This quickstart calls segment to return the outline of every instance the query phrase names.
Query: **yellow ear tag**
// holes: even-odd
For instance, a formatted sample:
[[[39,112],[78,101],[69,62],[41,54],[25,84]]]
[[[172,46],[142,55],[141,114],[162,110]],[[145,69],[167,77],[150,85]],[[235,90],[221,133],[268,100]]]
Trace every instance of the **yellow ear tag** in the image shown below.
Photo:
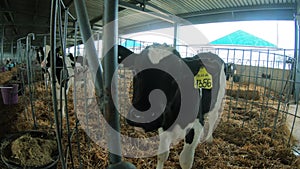
[[[208,73],[205,67],[201,67],[199,71],[195,77],[194,75],[194,87],[197,89],[201,89],[199,88],[206,89],[212,89],[213,86],[212,81],[213,83],[212,79],[212,75]]]

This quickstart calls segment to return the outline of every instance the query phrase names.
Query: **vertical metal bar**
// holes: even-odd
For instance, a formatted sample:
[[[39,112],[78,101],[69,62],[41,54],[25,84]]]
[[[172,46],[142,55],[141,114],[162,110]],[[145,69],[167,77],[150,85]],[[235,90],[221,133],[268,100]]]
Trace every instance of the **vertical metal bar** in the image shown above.
[[[74,3],[78,21],[80,30],[82,37],[82,38],[86,52],[87,59],[89,66],[89,70],[91,73],[92,78],[95,88],[95,94],[100,106],[100,111],[103,112],[103,102],[104,104],[103,95],[103,79],[102,75],[103,73],[102,66],[98,58],[97,52],[95,47],[94,40],[90,27],[90,23],[88,18],[86,5],[84,0],[74,0]]]
[[[98,98],[102,98],[103,96],[103,79],[102,75],[103,73],[102,66],[98,58],[97,52],[94,43],[90,27],[89,19],[88,18],[86,5],[84,0],[74,0],[74,3],[77,15],[77,18],[79,22],[79,25],[83,41],[86,51],[88,63],[89,63],[89,67],[95,87],[95,93]]]
[[[177,44],[178,34],[178,23],[176,22],[174,22],[174,34],[173,41],[173,45],[176,50],[178,50]]]
[[[4,26],[2,27],[2,31],[1,44],[1,59],[0,57],[1,60],[0,65],[3,65],[4,51]]]
[[[112,75],[110,76],[106,76],[105,81],[105,89],[103,86],[102,69],[101,64],[98,58],[93,38],[91,33],[90,24],[88,19],[86,5],[83,0],[74,0],[75,7],[84,44],[85,44],[90,71],[92,73],[93,81],[95,85],[96,95],[100,97],[100,101],[104,102],[107,100],[102,100],[103,93],[104,89],[106,93],[107,94],[111,92],[110,88],[111,86],[111,79],[117,64],[117,47],[116,43],[117,35],[117,29],[116,25],[113,25],[113,30],[105,29],[103,33],[106,36],[103,45],[103,51],[107,51],[104,49],[110,49],[108,53],[105,55],[105,59],[104,63],[106,64],[107,75]],[[104,0],[104,23],[108,23],[113,22],[117,23],[116,16],[117,18],[118,4],[118,0]],[[110,102],[105,106],[105,113],[109,117],[107,121],[108,121],[113,128],[118,129],[119,121],[117,120],[118,116],[110,110],[116,109],[115,108],[110,95],[105,97],[110,99],[106,101]],[[110,163],[114,165],[109,165],[109,168],[136,168],[128,163],[122,163],[120,155],[110,153]],[[113,137],[115,138],[110,138],[111,142],[109,142],[109,148],[113,148],[115,150],[120,151],[120,140],[119,135]],[[112,147],[110,146],[114,143],[117,143]],[[113,46],[109,46],[109,44],[113,44]]]
[[[14,62],[15,58],[13,50],[13,39],[11,42],[11,56],[13,59]]]
[[[45,34],[43,40],[44,54],[46,54],[46,48],[47,40],[47,36]]]
[[[78,27],[78,23],[76,20],[75,24],[74,37],[74,55],[76,58],[77,54],[77,39]]]
[[[248,56],[249,60],[248,59],[249,63],[249,66],[248,64],[249,69],[248,73],[248,77],[246,77],[247,79],[248,80],[247,83],[248,85],[246,90],[248,91],[252,91],[250,89],[251,80],[252,76],[251,77],[252,69],[252,63],[253,49],[251,49],[247,52],[249,52],[249,58]],[[251,103],[247,103],[251,101],[248,100],[255,100],[253,99],[254,95],[254,91],[250,92],[252,93],[249,92],[246,93],[246,98],[249,98],[247,99],[246,99],[244,109],[247,110],[247,105]],[[246,120],[246,119],[247,118],[243,118],[242,123],[242,127],[244,127],[244,124]],[[246,115],[246,110],[244,113],[244,117],[246,116],[245,113]],[[253,108],[250,108],[250,112],[252,109]],[[252,95],[252,96],[250,99],[251,93]],[[245,75],[246,76],[246,72]],[[249,95],[250,93],[250,96]],[[248,122],[249,124],[249,121]]]
[[[65,10],[64,25],[63,42],[64,46],[63,51],[64,49],[64,54],[66,54],[66,47],[67,49],[66,43],[67,39],[66,41],[67,37],[67,32],[68,22],[68,18],[69,8],[66,8]]]
[[[75,123],[76,140],[77,146],[78,157],[79,165],[79,169],[81,169],[83,168],[82,164],[82,160],[80,150],[80,141],[78,129],[79,122],[77,112],[77,98],[76,94],[77,96],[76,81],[76,74],[73,80],[74,80],[74,93],[73,91],[74,99],[74,113],[76,122]],[[78,28],[78,24],[79,23],[75,22],[74,39],[74,55],[76,58],[77,42],[77,36]]]
[[[59,125],[60,127],[58,116],[57,104],[56,87],[56,79],[55,74],[56,76],[56,69],[55,65],[56,63],[55,53],[56,49],[56,23],[58,3],[59,0],[53,0],[51,5],[51,9],[50,28],[50,48],[51,46],[50,53],[50,59],[51,69],[52,75],[51,73],[52,81],[52,98],[54,114],[54,118],[56,126],[56,137],[58,145],[59,154],[61,162],[62,168],[62,169],[66,169],[66,165],[63,151],[61,135],[60,134],[60,130]]]
[[[68,107],[67,102],[68,104],[68,98],[66,89],[68,84],[67,83],[69,79],[68,74],[68,68],[66,64],[66,42],[67,36],[68,18],[69,8],[65,8],[64,24],[64,28],[63,32],[61,31],[63,34],[60,38],[61,38],[63,53],[63,57],[64,63],[63,61],[64,66],[63,73],[63,80],[64,89],[63,93],[64,97],[64,103],[65,111],[64,109],[66,120],[66,125],[68,136],[67,135],[68,149],[69,153],[66,153],[70,155],[70,160],[72,168],[72,169],[76,168],[74,166],[73,154],[72,150],[71,137],[72,133],[71,132],[69,120]],[[60,25],[59,23],[60,29],[62,29],[63,24],[62,26],[61,11],[60,14]],[[60,1],[60,5],[63,6],[61,3],[64,3]],[[60,12],[62,9],[63,8],[60,8]],[[66,155],[66,159],[67,161],[67,157]]]
[[[118,26],[117,18],[118,12],[117,8],[118,4],[118,0],[104,0],[104,15],[103,26],[104,24],[103,31],[103,44],[104,68],[104,73],[105,99],[109,102],[105,106],[105,112],[104,110],[105,117],[109,124],[111,128],[118,132],[108,131],[107,137],[108,141],[109,155],[109,160],[111,164],[115,164],[121,162],[121,155],[120,136],[119,129],[120,131],[119,119],[119,115],[112,99],[114,93],[114,97],[117,98],[117,88],[110,88],[113,86],[117,86],[117,79],[113,79],[113,75],[117,67],[117,48]],[[113,85],[110,83],[116,83]]]
[[[300,49],[299,44],[300,46],[299,39],[300,39],[299,36],[299,24],[297,19],[295,17],[295,40],[294,55],[295,60],[296,58],[296,63],[295,80],[295,89],[294,93],[295,101],[297,104],[299,100],[300,84],[300,64],[299,47]]]
[[[66,64],[65,63],[65,57],[63,40],[62,27],[62,19],[61,14],[62,16],[61,9],[61,4],[59,0],[58,4],[58,8],[57,6],[58,12],[58,26],[59,38],[61,46],[62,51],[63,66],[61,70],[60,77],[58,78],[62,79],[60,81],[59,87],[60,85],[59,92],[60,92],[59,97],[60,106],[59,109],[60,115],[59,113],[60,129],[60,133],[62,137],[62,112],[66,110],[63,110],[62,108],[63,103],[62,96],[63,96],[62,85],[64,85],[65,73]],[[57,55],[56,52],[55,55]],[[56,69],[58,67],[54,68]],[[64,88],[65,90],[65,85]],[[56,66],[56,64],[54,65]],[[67,166],[66,167],[67,169]]]
[[[30,37],[33,37],[34,39],[34,35],[33,33],[29,33],[26,38],[26,52],[27,64],[26,69],[27,67],[27,78],[28,82],[29,94],[31,109],[32,117],[34,122],[33,127],[35,130],[37,127],[35,112],[33,98],[32,88],[31,84],[32,82],[32,78],[31,61],[31,57],[29,53],[30,52],[30,48],[31,42]]]

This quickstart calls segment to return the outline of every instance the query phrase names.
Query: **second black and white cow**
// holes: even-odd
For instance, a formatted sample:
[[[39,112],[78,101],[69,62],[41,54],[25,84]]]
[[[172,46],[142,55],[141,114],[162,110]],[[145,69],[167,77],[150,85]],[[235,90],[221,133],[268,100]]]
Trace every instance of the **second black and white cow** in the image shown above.
[[[234,77],[236,75],[237,69],[235,63],[226,63],[225,65],[226,79],[226,80],[230,80],[229,79]]]
[[[162,169],[165,161],[167,160],[171,143],[175,140],[180,139],[184,139],[184,146],[179,158],[180,166],[184,169],[190,169],[193,163],[195,150],[199,142],[208,141],[212,141],[212,134],[220,118],[220,115],[223,109],[222,103],[225,94],[226,78],[224,70],[224,63],[222,59],[216,55],[211,53],[201,53],[191,58],[181,58],[178,52],[174,49],[170,47],[158,45],[154,45],[146,48],[139,54],[135,54],[129,50],[122,46],[118,46],[119,54],[118,62],[124,64],[124,66],[133,68],[137,73],[133,79],[133,90],[132,107],[127,116],[127,121],[130,125],[143,128],[146,131],[159,131],[160,144],[158,150],[158,158],[157,169]],[[163,92],[166,97],[159,97],[151,98],[157,89]],[[179,72],[174,78],[172,73],[166,72],[169,70]],[[189,73],[184,72],[185,65],[189,68]],[[179,87],[183,81],[186,85],[184,88]],[[132,58],[129,62],[125,61],[128,56]],[[192,92],[186,96],[186,90]],[[171,63],[175,58],[178,62]],[[147,69],[142,70],[145,65]],[[184,109],[184,113],[180,111]]]
[[[66,70],[63,71],[63,67],[64,65],[62,55],[62,51],[61,47],[57,47],[55,53],[56,64],[55,66],[56,70],[55,75],[55,79],[51,79],[52,75],[51,77],[50,75],[50,80],[55,80],[56,88],[56,94],[59,100],[61,97],[63,102],[65,99],[65,95],[60,96],[60,90],[65,91],[66,91],[67,96],[69,90],[73,83],[74,73],[75,60],[72,54],[69,54],[65,59],[66,66]],[[48,54],[43,60],[41,64],[41,67],[46,70],[46,72],[50,74],[51,75],[52,73],[50,66],[50,50]],[[64,102],[61,107],[60,105],[60,101],[58,101],[58,108],[62,107],[62,114],[65,115],[65,106]],[[64,73],[64,74],[61,73],[65,72]]]

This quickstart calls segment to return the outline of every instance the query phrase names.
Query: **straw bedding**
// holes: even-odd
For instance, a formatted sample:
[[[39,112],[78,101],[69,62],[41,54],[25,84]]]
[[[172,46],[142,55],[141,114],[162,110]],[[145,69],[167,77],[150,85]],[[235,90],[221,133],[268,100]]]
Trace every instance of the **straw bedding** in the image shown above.
[[[195,155],[193,169],[206,168],[232,168],[236,169],[249,168],[300,168],[300,159],[293,154],[290,147],[287,144],[289,132],[284,122],[284,115],[277,116],[277,110],[272,106],[278,103],[274,100],[267,96],[276,94],[269,91],[267,95],[262,93],[264,88],[250,84],[242,84],[236,83],[228,86],[228,87],[224,110],[221,120],[213,135],[214,139],[212,144],[205,143],[199,144],[196,150]],[[73,131],[75,127],[76,121],[74,110],[76,110],[79,120],[79,125],[78,134],[74,134],[71,141],[75,168],[79,167],[80,159],[84,168],[103,168],[108,166],[108,150],[104,147],[108,144],[102,140],[94,143],[90,138],[96,139],[100,133],[105,133],[103,122],[99,117],[98,105],[94,102],[88,104],[84,101],[78,102],[74,108],[72,93],[68,103],[70,127]],[[53,113],[50,94],[45,94],[44,86],[39,82],[35,83],[36,91],[35,111],[38,125],[41,130],[54,130]],[[20,101],[16,108],[5,107],[6,110],[17,111],[15,118],[3,125],[10,125],[11,131],[20,131],[32,129],[33,120],[32,122],[31,108],[26,93],[25,96],[20,96]],[[133,127],[127,125],[123,117],[121,119],[121,134],[132,137],[143,138],[154,136],[158,133],[146,133]],[[173,145],[168,159],[164,166],[168,169],[180,168],[178,158],[184,143],[180,140],[179,144]],[[124,160],[132,162],[138,168],[155,168],[156,164],[156,156],[144,158],[133,158],[124,157]],[[149,142],[144,146],[138,145],[143,148],[139,150],[133,146],[123,145],[123,150],[125,155],[133,155],[129,152],[133,152],[139,157],[143,156],[145,153],[149,153],[148,148],[157,147],[157,144]],[[121,78],[119,87],[123,92],[119,93],[128,95],[130,87],[130,82]],[[66,133],[66,120],[64,117],[63,124],[63,142],[66,151],[67,142]],[[119,100],[121,106],[119,110],[126,110],[127,104],[122,103],[129,100],[130,96],[126,96]],[[276,126],[276,131],[273,131],[275,117],[277,117]],[[0,72],[0,79],[3,79],[6,74]],[[80,158],[78,155],[78,144],[80,147]],[[119,112],[124,116],[127,112]],[[79,93],[77,98],[82,98]],[[71,165],[70,160],[68,160],[68,165]],[[130,75],[124,77],[130,79]],[[77,91],[83,88],[76,88]],[[88,136],[87,130],[91,133]],[[89,119],[88,123],[84,120]],[[77,139],[80,141],[77,145]]]

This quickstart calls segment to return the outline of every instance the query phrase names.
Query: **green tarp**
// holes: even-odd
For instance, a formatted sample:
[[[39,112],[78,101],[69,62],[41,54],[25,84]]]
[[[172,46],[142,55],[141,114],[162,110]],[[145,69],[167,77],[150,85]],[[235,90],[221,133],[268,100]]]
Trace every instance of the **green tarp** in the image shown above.
[[[215,45],[226,45],[243,46],[248,46],[267,47],[277,47],[277,46],[267,41],[253,35],[241,30],[239,30],[237,31],[232,33],[218,39],[211,42],[210,43],[210,44]]]

